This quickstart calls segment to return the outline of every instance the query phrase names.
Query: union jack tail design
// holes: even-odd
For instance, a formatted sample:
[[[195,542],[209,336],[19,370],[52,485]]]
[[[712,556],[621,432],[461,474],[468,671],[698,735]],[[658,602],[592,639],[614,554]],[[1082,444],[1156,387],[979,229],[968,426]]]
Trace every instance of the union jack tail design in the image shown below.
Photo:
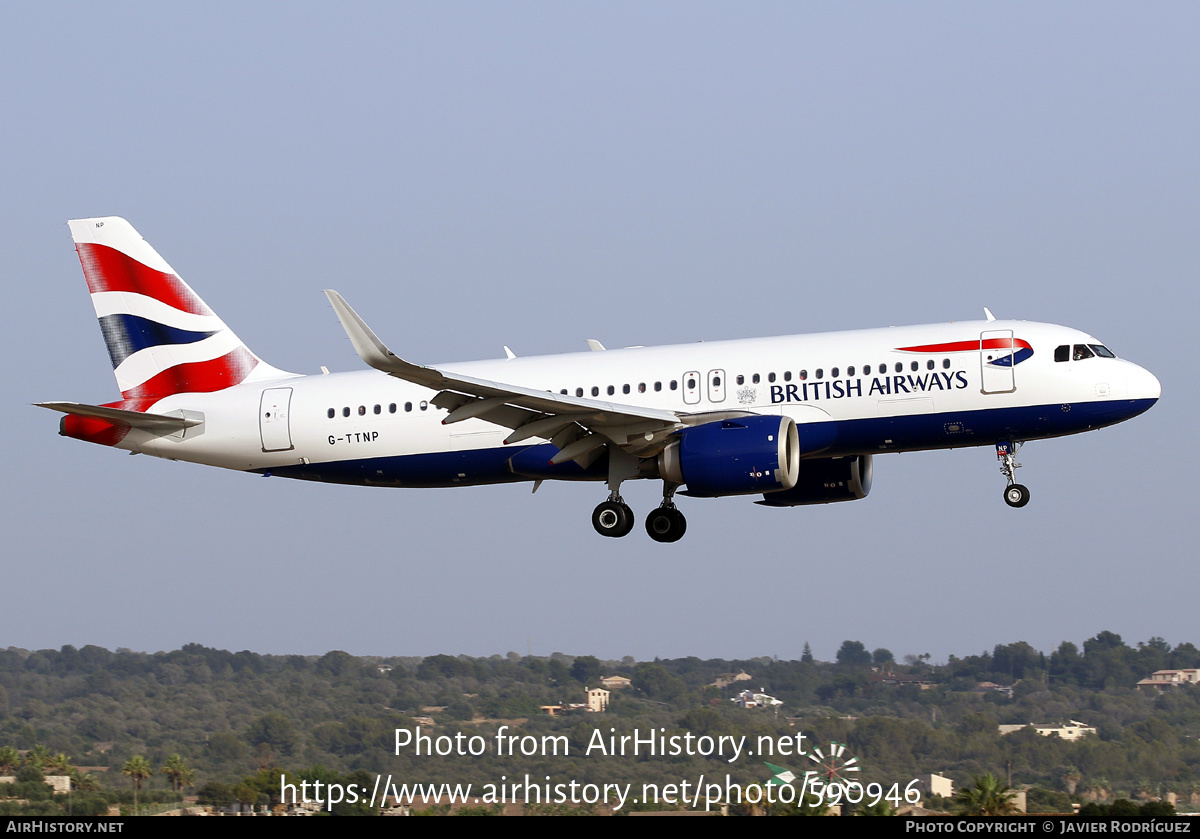
[[[123,407],[143,411],[160,399],[171,394],[219,391],[246,381],[268,380],[292,375],[271,367],[256,356],[123,218],[111,217],[76,220],[68,222],[123,399]]]

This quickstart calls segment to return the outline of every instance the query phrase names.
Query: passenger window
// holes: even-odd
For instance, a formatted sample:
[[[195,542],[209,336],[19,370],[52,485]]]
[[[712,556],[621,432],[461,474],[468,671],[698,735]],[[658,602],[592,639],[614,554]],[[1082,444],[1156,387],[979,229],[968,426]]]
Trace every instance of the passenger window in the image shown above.
[[[629,384],[624,384],[622,390],[623,394],[629,394],[631,390],[631,388]]]
[[[839,374],[839,368],[836,367],[831,369],[831,378],[838,378]]]
[[[919,362],[915,361],[913,361],[910,366],[912,371],[915,372],[919,370]]]
[[[950,359],[946,358],[945,358],[942,365],[944,369],[948,369],[950,366]]]
[[[721,380],[720,376],[714,376],[712,382],[712,387],[721,387]]]
[[[390,414],[395,414],[397,411],[397,403],[390,403],[388,409]]]
[[[823,379],[823,368],[817,368],[815,372],[815,379]]]
[[[736,383],[739,385],[743,385],[745,381],[744,375],[739,374],[736,378]]]
[[[564,388],[560,390],[560,394],[563,395],[568,395],[568,390]]]
[[[903,371],[903,363],[897,362],[895,365],[895,373],[899,373]]]
[[[852,378],[855,374],[855,368],[854,366],[850,366],[847,370],[847,376]]]
[[[591,394],[594,398],[595,397],[599,395],[599,390],[598,386],[593,386],[591,389]]]
[[[677,380],[671,380],[669,386],[672,391],[677,390],[678,384]]]
[[[614,395],[615,393],[615,388],[613,385],[609,385],[608,387],[607,385],[607,394],[610,395]]]
[[[1076,361],[1083,360],[1094,357],[1094,353],[1089,349],[1087,345],[1075,345],[1074,350],[1073,359]]]
[[[935,364],[934,360],[930,359],[927,363],[927,369],[932,370],[935,368]]]
[[[865,365],[863,368],[863,375],[870,375],[871,373],[871,365]]]
[[[768,382],[772,383],[776,381],[776,373],[772,372],[768,374]]]
[[[413,404],[410,402],[406,402],[404,407],[406,412],[411,412],[413,409]]]
[[[584,393],[583,388],[579,387],[580,388],[576,388],[576,397],[583,397]]]
[[[331,419],[335,417],[336,413],[335,409],[331,408],[329,410],[328,408],[327,416]]]
[[[425,401],[421,401],[420,404],[420,410],[424,411],[428,408],[428,403]]]
[[[752,375],[752,383],[756,384],[761,382],[760,381],[760,374],[756,373]]]
[[[646,384],[644,383],[639,383],[638,388],[638,392],[641,393],[645,393],[646,391]]]
[[[382,413],[382,408],[380,404],[376,404],[373,408],[374,414],[378,415]]]
[[[792,379],[792,371],[785,371],[783,375],[784,381],[790,382]]]
[[[343,416],[345,417],[349,417],[350,415],[350,409],[348,406],[343,408]]]
[[[654,384],[654,388],[655,392],[660,392],[662,389],[662,385],[661,381],[656,381]]]
[[[686,387],[690,390],[695,389],[696,385],[696,381],[694,378],[690,378],[687,380]]]
[[[799,370],[798,376],[801,381],[805,381],[808,376],[807,370]]]

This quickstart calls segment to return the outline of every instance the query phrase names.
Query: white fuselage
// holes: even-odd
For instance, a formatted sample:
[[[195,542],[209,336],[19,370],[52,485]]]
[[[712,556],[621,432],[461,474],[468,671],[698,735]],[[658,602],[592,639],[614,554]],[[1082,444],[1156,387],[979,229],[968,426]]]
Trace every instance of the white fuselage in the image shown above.
[[[1070,434],[1119,422],[1146,410],[1159,397],[1159,383],[1150,372],[1122,359],[1095,356],[1080,360],[1055,361],[1055,348],[1098,345],[1096,338],[1067,327],[1021,321],[982,321],[625,349],[436,365],[442,371],[621,405],[657,408],[683,413],[738,412],[792,417],[800,430],[801,457],[812,458],[981,445]],[[520,480],[531,476],[515,472],[507,460],[522,450],[550,444],[539,438],[504,447],[509,430],[477,418],[443,426],[447,412],[429,404],[437,392],[373,370],[246,383],[213,393],[185,393],[165,397],[146,410],[163,415],[181,410],[203,415],[203,424],[163,437],[135,427],[117,446],[159,457],[316,480],[398,486],[444,486]],[[1022,344],[1033,351],[998,368],[992,356],[1007,356]],[[987,349],[997,336],[1008,335],[1008,350]],[[561,477],[603,478],[583,473]]]

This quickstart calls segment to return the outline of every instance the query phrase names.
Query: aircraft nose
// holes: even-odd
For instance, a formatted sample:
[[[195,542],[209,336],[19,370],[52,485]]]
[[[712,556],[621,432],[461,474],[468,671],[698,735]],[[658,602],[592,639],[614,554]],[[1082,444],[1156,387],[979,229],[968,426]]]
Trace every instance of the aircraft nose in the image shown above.
[[[1149,371],[1139,366],[1131,365],[1127,381],[1127,389],[1128,398],[1136,400],[1148,400],[1155,401],[1161,396],[1161,385],[1158,379]]]

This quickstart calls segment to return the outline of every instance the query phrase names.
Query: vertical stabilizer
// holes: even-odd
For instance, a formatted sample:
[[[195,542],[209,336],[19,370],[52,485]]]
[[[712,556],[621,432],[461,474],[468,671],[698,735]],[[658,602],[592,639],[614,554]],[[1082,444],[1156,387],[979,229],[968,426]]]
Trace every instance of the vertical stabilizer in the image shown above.
[[[275,369],[256,356],[123,218],[111,217],[68,221],[119,387],[125,400],[156,400],[172,394],[217,391],[248,381],[262,381],[294,375]]]

